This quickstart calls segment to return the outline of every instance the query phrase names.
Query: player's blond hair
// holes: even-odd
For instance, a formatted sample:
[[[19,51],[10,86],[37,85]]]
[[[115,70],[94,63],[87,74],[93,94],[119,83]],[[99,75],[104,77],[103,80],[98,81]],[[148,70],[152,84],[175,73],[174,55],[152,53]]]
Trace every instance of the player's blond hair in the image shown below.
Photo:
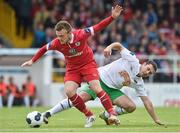
[[[63,30],[61,29],[65,29],[67,32],[71,32],[72,28],[70,24],[66,21],[62,20],[64,21],[59,21],[55,26],[55,30],[58,31]]]

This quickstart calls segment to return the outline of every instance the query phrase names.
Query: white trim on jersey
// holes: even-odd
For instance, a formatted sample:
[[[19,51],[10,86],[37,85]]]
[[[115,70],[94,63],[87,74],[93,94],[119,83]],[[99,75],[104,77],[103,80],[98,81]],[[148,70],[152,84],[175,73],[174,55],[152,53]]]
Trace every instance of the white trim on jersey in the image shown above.
[[[70,43],[73,43],[74,39],[74,35],[75,34],[71,33],[71,38]]]
[[[92,26],[89,28],[91,32],[91,35],[95,36],[94,35],[94,30]]]
[[[51,42],[49,42],[48,44],[47,42],[46,49],[47,50],[49,50]]]

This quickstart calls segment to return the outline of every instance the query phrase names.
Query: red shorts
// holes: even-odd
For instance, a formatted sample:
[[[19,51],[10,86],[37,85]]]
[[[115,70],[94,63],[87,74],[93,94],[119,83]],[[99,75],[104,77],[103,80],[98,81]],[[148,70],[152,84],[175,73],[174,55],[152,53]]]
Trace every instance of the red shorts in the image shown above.
[[[93,80],[99,80],[99,77],[96,63],[94,62],[91,63],[84,66],[79,69],[70,71],[66,71],[65,75],[64,82],[69,81],[73,81],[79,84],[80,86],[81,82],[86,81],[84,82],[89,82]]]

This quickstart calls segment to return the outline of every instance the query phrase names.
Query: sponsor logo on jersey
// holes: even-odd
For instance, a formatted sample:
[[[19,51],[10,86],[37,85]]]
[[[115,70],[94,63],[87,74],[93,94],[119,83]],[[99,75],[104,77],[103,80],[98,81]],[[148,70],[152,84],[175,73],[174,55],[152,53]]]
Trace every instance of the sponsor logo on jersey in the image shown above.
[[[76,42],[75,44],[76,46],[80,46],[81,43],[80,42]]]
[[[79,56],[83,54],[83,51],[79,52],[77,52],[77,53],[73,55],[67,56],[65,56],[71,58],[74,57]]]

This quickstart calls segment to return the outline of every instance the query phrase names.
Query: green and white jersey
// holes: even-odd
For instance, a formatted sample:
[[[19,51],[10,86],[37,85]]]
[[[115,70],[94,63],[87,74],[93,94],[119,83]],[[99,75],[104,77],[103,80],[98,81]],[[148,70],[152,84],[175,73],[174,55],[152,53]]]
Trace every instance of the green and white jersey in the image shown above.
[[[120,74],[121,71],[127,71],[131,79],[131,83],[129,87],[133,88],[135,89],[138,96],[147,96],[147,93],[144,87],[144,82],[142,78],[140,77],[135,76],[139,73],[140,67],[141,66],[138,59],[136,58],[135,54],[128,50],[129,49],[124,48],[120,53],[121,54],[121,58],[117,59],[119,60],[114,61],[111,63],[102,67],[98,68],[99,74],[101,79],[108,87],[113,88],[121,89],[123,86],[124,79]]]

